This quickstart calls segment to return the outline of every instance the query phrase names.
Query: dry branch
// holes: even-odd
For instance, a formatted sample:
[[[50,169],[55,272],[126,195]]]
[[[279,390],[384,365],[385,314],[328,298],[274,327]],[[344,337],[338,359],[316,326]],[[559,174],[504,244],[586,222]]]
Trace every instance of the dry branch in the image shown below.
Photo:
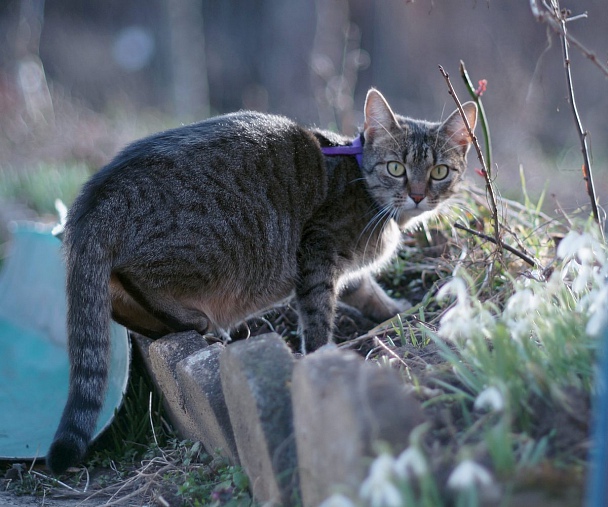
[[[562,42],[563,57],[566,76],[569,100],[573,115],[578,136],[580,141],[583,158],[582,170],[587,192],[590,199],[593,217],[602,230],[593,180],[587,140],[588,134],[583,127],[578,110],[574,93],[569,50],[569,43],[575,46],[588,58],[597,64],[608,77],[608,69],[599,62],[594,54],[590,52],[569,35],[565,23],[581,16],[569,17],[568,10],[562,10],[558,0],[551,0],[551,8],[545,4],[546,10],[540,10],[536,0],[530,0],[531,9],[536,19],[544,22],[558,33]]]
[[[598,57],[575,38],[568,33],[563,31],[562,26],[560,21],[556,20],[552,13],[541,10],[538,4],[538,0],[530,0],[530,8],[536,20],[545,24],[558,34],[564,37],[571,45],[575,47],[587,58],[600,69],[603,74],[608,78],[608,66],[598,59]],[[571,20],[580,17],[578,16],[568,19]]]
[[[533,267],[536,267],[536,262],[530,257],[524,253],[519,251],[511,246],[501,242],[499,246],[512,253],[520,258]],[[461,230],[462,230],[478,237],[496,244],[496,240],[492,237],[469,228],[455,222],[454,227]]]
[[[561,15],[561,24],[563,32],[561,36],[562,42],[565,68],[568,87],[569,100],[573,114],[583,156],[583,167],[582,165],[583,177],[591,203],[592,211],[595,221],[600,225],[600,221],[594,185],[592,176],[587,139],[588,134],[583,127],[578,110],[574,93],[568,44],[566,24],[566,17]],[[556,4],[557,16],[559,11],[559,5],[558,0],[554,0]]]
[[[478,140],[471,127],[465,114],[461,103],[452,85],[448,74],[440,64],[439,69],[446,81],[450,94],[454,100],[472,141],[482,168],[486,184],[486,189],[489,200],[490,207],[494,228],[494,234],[495,244],[502,247],[502,241],[500,237],[500,226],[498,218],[498,211],[495,194],[491,178],[491,174],[485,161],[484,156],[479,144]]]

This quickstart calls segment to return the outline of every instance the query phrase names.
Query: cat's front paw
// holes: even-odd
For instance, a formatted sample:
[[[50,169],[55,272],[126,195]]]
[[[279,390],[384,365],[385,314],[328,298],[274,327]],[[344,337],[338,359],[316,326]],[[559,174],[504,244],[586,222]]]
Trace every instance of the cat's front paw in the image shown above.
[[[393,299],[385,292],[370,275],[358,281],[358,284],[351,288],[342,295],[342,301],[358,309],[365,317],[376,322],[382,322],[391,318],[400,313],[404,312],[412,306],[406,299]]]
[[[392,318],[399,314],[404,312],[411,308],[412,304],[406,299],[394,299],[387,296],[380,301],[374,306],[373,311],[368,316],[374,320],[381,322]]]

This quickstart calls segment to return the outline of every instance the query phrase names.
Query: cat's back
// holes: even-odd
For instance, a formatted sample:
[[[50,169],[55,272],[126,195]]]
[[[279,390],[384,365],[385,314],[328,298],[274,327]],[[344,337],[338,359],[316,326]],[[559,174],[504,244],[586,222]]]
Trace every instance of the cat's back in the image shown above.
[[[146,216],[154,209],[169,211],[173,208],[189,206],[198,201],[245,202],[261,204],[262,200],[272,206],[297,213],[305,208],[310,208],[322,200],[326,192],[325,166],[318,142],[313,134],[290,119],[280,116],[246,111],[216,117],[197,123],[172,129],[152,135],[129,145],[86,183],[70,212],[68,226],[76,224],[82,217],[99,211],[105,215],[112,210],[117,220],[124,213]]]
[[[295,140],[301,141],[309,136],[307,131],[291,120],[282,116],[265,114],[251,111],[241,111],[211,118],[203,121],[157,133],[134,143],[128,147],[114,160],[118,163],[130,161],[134,158],[143,159],[156,158],[161,159],[165,158],[186,163],[192,162],[190,156],[196,159],[223,154],[239,159],[241,154],[258,157],[264,155],[264,151],[271,147],[275,148],[284,147]]]
[[[280,116],[248,111],[244,111],[216,117],[200,122],[171,129],[148,136],[129,145],[91,179],[91,186],[102,185],[110,181],[119,174],[125,179],[135,180],[141,175],[149,175],[155,172],[161,172],[166,177],[180,170],[190,171],[192,176],[215,169],[218,174],[216,164],[224,164],[222,173],[232,168],[242,167],[243,161],[249,165],[278,158],[285,162],[298,163],[297,156],[306,154],[320,162],[321,158],[315,138],[310,132],[288,118]]]

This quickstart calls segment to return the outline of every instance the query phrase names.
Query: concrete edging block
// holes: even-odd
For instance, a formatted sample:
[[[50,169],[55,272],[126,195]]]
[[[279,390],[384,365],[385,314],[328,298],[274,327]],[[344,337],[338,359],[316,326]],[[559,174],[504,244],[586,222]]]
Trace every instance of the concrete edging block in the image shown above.
[[[182,389],[187,411],[195,425],[194,431],[197,440],[201,442],[209,454],[225,456],[232,464],[239,464],[239,460],[229,415],[222,389],[220,374],[220,357],[225,349],[223,344],[215,343],[186,357],[176,364],[176,370],[178,383]]]
[[[179,436],[184,439],[197,440],[195,422],[187,411],[182,387],[178,383],[176,367],[179,362],[188,356],[208,346],[207,341],[198,332],[173,333],[154,341],[149,345],[148,350],[150,365],[150,370],[153,380],[163,395],[163,405]]]
[[[301,492],[304,506],[315,507],[332,494],[338,492],[348,495],[356,492],[367,474],[369,464],[376,455],[378,443],[386,443],[396,454],[406,448],[411,430],[423,422],[424,418],[419,402],[407,392],[402,380],[396,372],[365,361],[353,352],[336,349],[326,349],[306,356],[295,365],[292,384],[294,421],[299,468]]]
[[[298,489],[297,464],[293,427],[290,385],[294,362],[293,356],[282,338],[273,332],[229,345],[220,358],[220,371],[221,381],[241,463],[249,477],[253,494],[256,500],[273,505],[292,505]]]

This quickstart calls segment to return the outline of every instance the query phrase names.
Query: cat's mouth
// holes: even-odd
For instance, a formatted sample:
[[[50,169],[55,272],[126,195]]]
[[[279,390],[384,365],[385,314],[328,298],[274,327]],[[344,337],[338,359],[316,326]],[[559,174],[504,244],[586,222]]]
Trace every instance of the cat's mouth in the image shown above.
[[[417,202],[415,200],[408,197],[403,197],[394,201],[393,206],[394,213],[393,215],[397,223],[401,226],[405,226],[410,220],[431,211],[435,208],[426,196]]]
[[[423,212],[432,210],[434,207],[431,202],[426,196],[413,195],[411,196],[400,196],[394,200],[393,205],[396,210],[400,212],[412,213],[419,214]]]

